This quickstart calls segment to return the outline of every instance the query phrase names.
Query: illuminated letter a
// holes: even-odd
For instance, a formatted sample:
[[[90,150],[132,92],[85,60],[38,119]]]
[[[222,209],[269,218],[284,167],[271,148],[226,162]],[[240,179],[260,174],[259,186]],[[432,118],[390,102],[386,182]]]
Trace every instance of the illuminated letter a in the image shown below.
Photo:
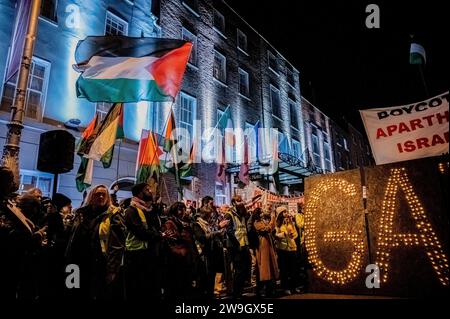
[[[410,183],[408,177],[404,168],[391,169],[391,174],[387,184],[382,205],[382,214],[378,239],[376,258],[376,264],[380,267],[382,283],[386,283],[388,278],[389,263],[391,259],[391,250],[396,247],[403,246],[420,246],[424,249],[431,264],[442,286],[448,286],[449,282],[449,274],[448,259],[444,252],[440,243],[427,217],[424,209],[421,204]],[[411,234],[394,234],[392,228],[394,216],[397,206],[396,202],[397,194],[400,189],[404,192],[408,206],[412,214],[418,232]]]

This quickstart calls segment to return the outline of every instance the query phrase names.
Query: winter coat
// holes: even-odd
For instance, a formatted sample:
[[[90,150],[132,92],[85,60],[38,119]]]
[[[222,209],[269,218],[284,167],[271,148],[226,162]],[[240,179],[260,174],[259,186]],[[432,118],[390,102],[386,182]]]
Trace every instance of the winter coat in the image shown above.
[[[279,270],[278,266],[277,257],[274,246],[274,241],[272,236],[272,232],[274,228],[275,221],[275,217],[276,216],[272,215],[270,222],[261,219],[254,222],[254,227],[258,233],[259,243],[258,247],[256,251],[256,256],[259,272],[259,281],[275,280],[279,278]]]

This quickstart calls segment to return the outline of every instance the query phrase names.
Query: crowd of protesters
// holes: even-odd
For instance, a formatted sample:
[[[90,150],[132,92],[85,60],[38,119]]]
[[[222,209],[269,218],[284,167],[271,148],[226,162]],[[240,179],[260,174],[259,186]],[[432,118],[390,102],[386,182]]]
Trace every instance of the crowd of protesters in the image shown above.
[[[307,288],[306,263],[303,233],[304,222],[301,210],[290,212],[286,206],[270,207],[256,207],[253,202],[245,203],[240,196],[233,196],[230,206],[215,207],[213,197],[204,197],[199,208],[193,205],[186,206],[183,202],[176,202],[168,206],[156,198],[147,184],[136,184],[132,189],[132,198],[119,203],[110,195],[107,186],[97,185],[91,189],[80,208],[72,210],[71,201],[67,196],[57,193],[51,198],[43,198],[40,190],[35,188],[19,195],[12,191],[13,175],[9,169],[2,167],[0,171],[0,272],[3,278],[0,288],[0,299],[28,299],[69,298],[89,300],[133,300],[147,298],[215,298],[240,298],[244,296],[274,297],[304,292]],[[67,284],[67,265],[76,265],[79,270],[79,284],[75,288]]]

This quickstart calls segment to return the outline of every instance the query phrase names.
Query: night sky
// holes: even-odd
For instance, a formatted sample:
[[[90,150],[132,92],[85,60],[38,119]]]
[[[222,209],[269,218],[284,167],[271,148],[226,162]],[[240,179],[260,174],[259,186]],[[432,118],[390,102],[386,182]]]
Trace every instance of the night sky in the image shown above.
[[[444,8],[443,1],[411,1],[347,0],[333,1],[293,0],[260,1],[226,0],[239,14],[257,30],[300,71],[302,95],[312,102],[320,109],[340,123],[344,118],[363,131],[358,109],[393,106],[406,104],[424,99],[447,91],[449,87],[450,55],[448,47],[450,37],[449,14]],[[424,69],[424,75],[428,89],[427,96],[419,71],[419,65],[409,65],[410,34],[415,34],[415,38],[424,46],[427,56],[427,64]],[[373,3],[380,7],[380,29],[368,29],[365,25],[366,15],[366,6]]]

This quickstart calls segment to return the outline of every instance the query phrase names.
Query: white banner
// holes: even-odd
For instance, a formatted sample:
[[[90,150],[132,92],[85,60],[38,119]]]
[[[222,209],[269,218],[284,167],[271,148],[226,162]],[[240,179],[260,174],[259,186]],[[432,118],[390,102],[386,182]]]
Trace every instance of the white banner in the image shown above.
[[[438,156],[449,152],[449,91],[442,94],[421,102],[408,105],[377,109],[359,110],[362,117],[376,163],[378,165],[421,158],[433,156]]]

